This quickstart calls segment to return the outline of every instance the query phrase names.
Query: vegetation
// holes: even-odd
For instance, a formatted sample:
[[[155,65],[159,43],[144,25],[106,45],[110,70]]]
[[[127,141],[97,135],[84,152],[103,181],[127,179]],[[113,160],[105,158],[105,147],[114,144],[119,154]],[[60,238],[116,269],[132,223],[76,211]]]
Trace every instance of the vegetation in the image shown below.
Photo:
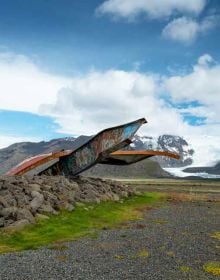
[[[220,242],[220,232],[216,232],[212,234],[211,237],[218,239]]]
[[[191,272],[192,270],[192,268],[188,266],[180,266],[180,270],[185,273]]]
[[[40,220],[35,224],[24,228],[22,231],[12,232],[0,231],[0,253],[30,249],[34,249],[47,244],[74,240],[81,237],[88,236],[92,237],[96,234],[97,230],[116,227],[120,225],[120,223],[131,220],[142,219],[142,208],[146,208],[146,206],[158,201],[164,197],[160,194],[154,193],[146,193],[141,195],[128,198],[123,201],[115,202],[110,201],[97,204],[78,205],[74,212],[63,212],[46,220]]]
[[[145,249],[143,250],[138,253],[138,257],[144,258],[149,257],[149,252]]]
[[[206,263],[203,267],[204,271],[213,275],[220,276],[220,262],[210,262]]]

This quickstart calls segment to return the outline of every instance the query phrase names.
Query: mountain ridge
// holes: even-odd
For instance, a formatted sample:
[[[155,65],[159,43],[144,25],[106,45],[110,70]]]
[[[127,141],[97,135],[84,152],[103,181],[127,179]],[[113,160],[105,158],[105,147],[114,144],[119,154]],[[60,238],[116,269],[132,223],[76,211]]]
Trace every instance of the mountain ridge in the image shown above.
[[[82,135],[76,138],[74,137],[67,137],[63,138],[53,139],[49,141],[42,141],[37,143],[31,142],[26,142],[16,143],[9,146],[0,150],[0,174],[4,174],[10,169],[25,159],[42,153],[46,153],[58,151],[64,149],[71,149],[73,150],[77,148],[81,145],[87,142],[92,136]],[[176,160],[163,157],[155,157],[154,162],[156,162],[155,167],[158,171],[158,176],[167,175],[168,173],[162,170],[159,171],[158,165],[161,165],[162,167],[179,166],[186,166],[192,162],[192,154],[187,150],[190,150],[189,145],[183,138],[175,136],[168,135],[163,135],[158,138],[154,138],[149,136],[145,136],[143,137],[136,135],[133,140],[133,143],[127,148],[132,150],[155,149],[160,150],[173,151],[180,154],[181,158],[181,164]],[[102,166],[100,173],[105,173]],[[141,163],[140,164],[140,169],[143,170]],[[152,166],[153,164],[148,163]],[[131,168],[129,166],[128,170]],[[152,169],[150,166],[149,169]],[[95,169],[97,172],[99,171]]]

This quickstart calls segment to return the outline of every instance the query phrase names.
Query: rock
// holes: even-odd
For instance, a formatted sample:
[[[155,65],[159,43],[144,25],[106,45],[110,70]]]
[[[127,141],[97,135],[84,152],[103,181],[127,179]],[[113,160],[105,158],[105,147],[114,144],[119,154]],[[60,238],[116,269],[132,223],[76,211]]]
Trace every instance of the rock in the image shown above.
[[[0,204],[1,204],[5,207],[9,207],[9,205],[4,197],[0,196]]]
[[[41,213],[46,213],[53,214],[57,214],[57,211],[54,210],[52,206],[48,204],[45,204],[43,205],[37,210]]]
[[[17,206],[21,208],[24,207],[30,203],[30,200],[28,196],[23,193],[18,193],[20,194],[16,194],[15,197],[15,198],[17,202]]]
[[[72,203],[75,201],[76,197],[76,192],[74,191],[69,191],[68,194],[68,200],[71,204]]]
[[[0,177],[0,227],[10,227],[21,228],[26,224],[35,222],[35,218],[44,219],[48,218],[47,214],[58,214],[58,211],[62,210],[73,211],[77,207],[83,207],[89,210],[90,208],[83,202],[99,203],[102,201],[109,201],[107,200],[119,201],[123,198],[134,193],[135,189],[130,189],[121,183],[113,181],[94,178],[79,177],[72,179],[66,178],[62,176],[9,176]]]
[[[128,192],[126,191],[122,191],[121,194],[122,197],[128,197]]]
[[[80,202],[75,202],[75,206],[80,207],[84,207],[86,205],[84,203]]]
[[[23,219],[27,220],[31,223],[34,223],[35,221],[34,217],[29,210],[25,209],[18,209],[17,212],[17,219],[19,220],[23,220]]]
[[[40,185],[35,183],[36,184],[29,184],[29,188],[33,191],[40,192],[41,190],[41,186]]]
[[[18,208],[16,207],[6,207],[8,208],[4,208],[0,211],[0,215],[2,216],[6,219],[12,218],[13,220],[16,219],[17,215]]]
[[[32,209],[33,214],[34,213],[40,208],[44,201],[44,199],[43,195],[36,191],[32,191],[31,194],[31,195],[33,198],[33,199],[30,204],[31,209]]]
[[[70,212],[74,210],[75,208],[72,204],[68,203],[65,203],[64,205],[64,209]]]
[[[15,198],[15,194],[13,197],[13,194],[12,194],[7,190],[3,191],[1,191],[0,196],[2,198],[2,202],[6,203],[5,204],[5,207],[10,207],[17,206],[17,202]]]
[[[52,186],[48,185],[43,185],[42,188],[43,190],[50,191],[52,188]]]
[[[1,218],[0,219],[0,227],[3,227],[5,225],[5,221],[3,217]]]
[[[112,195],[114,201],[119,201],[120,199],[118,195],[114,193]]]
[[[27,225],[29,224],[29,221],[25,219],[23,219],[18,221],[17,221],[13,223],[8,226],[7,225],[7,230],[13,231],[17,231],[22,229]]]
[[[45,220],[50,218],[46,215],[42,215],[44,214],[37,213],[35,217],[38,219]]]

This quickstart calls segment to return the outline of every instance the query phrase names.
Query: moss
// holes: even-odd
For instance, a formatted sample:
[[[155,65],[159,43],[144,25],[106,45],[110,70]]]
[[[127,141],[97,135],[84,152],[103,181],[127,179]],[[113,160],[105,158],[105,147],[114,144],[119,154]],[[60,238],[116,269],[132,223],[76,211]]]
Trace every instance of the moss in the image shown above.
[[[220,232],[216,232],[212,234],[211,233],[211,237],[215,238],[220,241]]]
[[[48,249],[53,250],[63,251],[68,250],[69,247],[63,244],[52,244],[54,245],[50,245],[48,248]]]
[[[175,253],[173,251],[169,251],[165,253],[167,254],[167,256],[171,257],[175,257]]]
[[[138,254],[137,256],[143,258],[149,257],[149,252],[145,249],[143,250],[141,250]]]
[[[55,259],[58,261],[66,262],[68,259],[69,258],[65,255],[58,255],[60,256],[56,256]]]
[[[203,270],[206,272],[216,276],[220,276],[220,262],[214,261],[213,262],[209,262],[203,265]]]
[[[5,244],[1,245],[0,246],[0,254],[5,253],[16,251],[17,251],[16,248],[14,248],[8,245],[3,245]]]
[[[75,209],[75,211],[69,212],[65,211],[57,215],[52,216],[48,219],[39,220],[33,225],[29,225],[20,231],[7,234],[0,230],[0,253],[30,249],[35,249],[42,246],[57,242],[61,242],[75,240],[87,236],[96,238],[99,230],[105,228],[109,229],[119,227],[121,223],[133,220],[139,220],[143,218],[143,210],[147,205],[151,205],[164,197],[157,193],[145,193],[145,194],[130,197],[124,200],[124,203],[120,203],[111,201],[103,202],[99,204],[87,204],[86,211],[84,205],[78,205]]]
[[[125,257],[122,255],[115,255],[114,258],[118,260],[123,260]]]
[[[152,223],[161,224],[166,224],[169,222],[165,220],[161,220],[157,219],[159,220],[151,220]]]
[[[180,266],[180,270],[185,273],[191,272],[192,270],[192,268],[188,266]]]
[[[120,237],[123,238],[127,237],[127,235],[125,234],[121,234]]]

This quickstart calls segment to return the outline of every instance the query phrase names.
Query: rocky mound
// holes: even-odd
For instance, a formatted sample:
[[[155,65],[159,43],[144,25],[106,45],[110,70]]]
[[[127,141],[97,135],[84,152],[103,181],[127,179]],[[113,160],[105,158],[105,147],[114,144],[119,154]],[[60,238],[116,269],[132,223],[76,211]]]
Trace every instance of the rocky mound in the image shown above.
[[[48,177],[50,176],[38,176],[26,177],[22,176],[10,177],[2,176],[0,179],[0,227],[8,227],[14,229],[22,228],[25,224],[34,223],[36,218],[48,218],[47,214],[56,214],[61,210],[73,211],[74,207],[77,203],[92,202],[97,202],[111,200],[117,201],[132,194],[130,190],[124,185],[119,182],[107,180],[87,178],[80,177],[76,179],[70,179],[60,176]]]

